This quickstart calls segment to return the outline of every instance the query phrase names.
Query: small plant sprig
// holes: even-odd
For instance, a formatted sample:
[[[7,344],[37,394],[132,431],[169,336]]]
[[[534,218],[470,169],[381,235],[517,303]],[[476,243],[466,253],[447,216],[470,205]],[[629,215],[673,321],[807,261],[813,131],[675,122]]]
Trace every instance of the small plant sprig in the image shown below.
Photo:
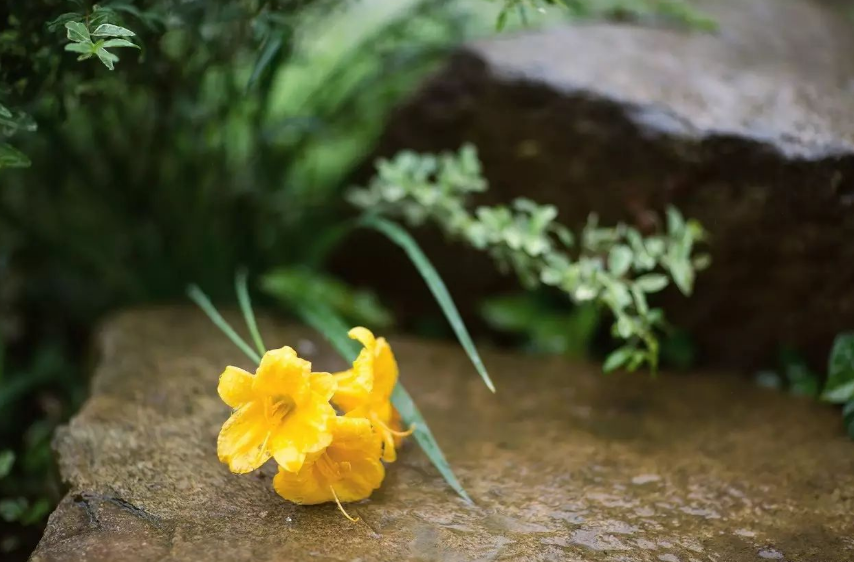
[[[666,326],[662,310],[648,306],[647,295],[659,292],[673,282],[684,295],[691,295],[696,272],[710,265],[710,257],[705,254],[694,256],[694,246],[706,236],[697,220],[685,220],[676,208],[667,208],[667,231],[644,237],[637,229],[621,223],[613,227],[602,227],[593,213],[578,236],[556,221],[557,209],[551,205],[541,205],[528,199],[516,199],[511,205],[483,206],[469,211],[469,196],[488,190],[475,148],[466,144],[455,154],[423,155],[405,151],[388,160],[383,159],[377,162],[378,173],[366,187],[352,189],[349,200],[358,207],[382,215],[401,218],[414,228],[429,222],[436,224],[447,235],[489,254],[504,272],[514,272],[528,289],[543,285],[558,288],[576,303],[597,302],[607,307],[614,317],[613,334],[626,342],[606,359],[603,370],[610,371],[622,367],[632,371],[646,362],[654,372],[657,368],[659,345],[656,331]]]
[[[119,57],[107,49],[116,48],[131,48],[140,49],[140,47],[128,38],[137,36],[135,32],[120,25],[118,14],[114,8],[95,5],[91,13],[71,12],[63,14],[47,24],[49,29],[53,31],[65,28],[67,39],[71,42],[65,45],[65,50],[71,52],[78,53],[78,62],[96,57],[110,70],[114,70],[115,64],[119,61]]]
[[[34,132],[37,128],[35,121],[28,115],[21,111],[8,108],[0,103],[0,169],[5,168],[23,168],[31,166],[31,161],[26,155],[9,143],[2,140],[10,138],[21,132]]]

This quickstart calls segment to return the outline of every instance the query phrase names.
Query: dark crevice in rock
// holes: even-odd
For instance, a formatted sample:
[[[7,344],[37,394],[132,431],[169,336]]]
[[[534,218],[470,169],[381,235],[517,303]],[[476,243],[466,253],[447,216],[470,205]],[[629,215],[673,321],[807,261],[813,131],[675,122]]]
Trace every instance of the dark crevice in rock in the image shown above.
[[[150,513],[143,509],[120,497],[89,492],[82,492],[74,495],[72,499],[75,504],[84,510],[88,517],[90,522],[96,526],[101,526],[101,521],[99,516],[100,508],[100,504],[105,502],[118,508],[138,518],[154,525],[159,528],[162,524],[162,518]]]

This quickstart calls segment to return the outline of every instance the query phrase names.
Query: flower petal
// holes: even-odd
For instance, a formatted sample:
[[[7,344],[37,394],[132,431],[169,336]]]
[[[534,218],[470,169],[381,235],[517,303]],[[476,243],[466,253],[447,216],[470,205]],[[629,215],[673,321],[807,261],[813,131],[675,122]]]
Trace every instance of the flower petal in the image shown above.
[[[217,451],[220,461],[229,465],[230,470],[235,473],[246,473],[261,467],[271,456],[270,449],[268,443],[270,432],[265,419],[263,408],[258,402],[249,402],[242,406],[225,422],[218,437],[217,446]]]
[[[289,396],[295,403],[299,404],[309,398],[309,378],[311,371],[311,364],[297,356],[296,352],[290,347],[267,351],[258,368],[253,384],[253,388],[256,393],[269,396]]]
[[[232,408],[237,408],[243,404],[250,401],[253,396],[252,386],[253,380],[253,375],[239,368],[232,366],[228,366],[220,377],[217,390],[220,397],[226,404]]]
[[[373,395],[375,399],[389,400],[398,379],[399,373],[398,365],[388,342],[383,338],[377,338],[374,353],[375,357],[374,364]]]
[[[385,470],[379,459],[381,445],[368,419],[349,417],[336,417],[333,429],[333,441],[320,456],[311,456],[298,472],[294,473],[281,469],[274,479],[274,489],[284,498],[296,503],[305,504],[314,504],[334,501],[336,493],[341,502],[357,501],[369,497],[373,490],[379,487],[385,475]]]
[[[328,373],[312,373],[310,376],[310,387],[312,392],[314,393],[324,401],[328,401],[332,398],[337,386],[337,379],[332,375]]]
[[[347,412],[357,407],[368,400],[373,388],[374,380],[374,350],[376,341],[372,333],[365,328],[357,327],[350,330],[348,336],[362,343],[363,347],[350,370],[336,374],[337,386],[333,401],[338,407]]]
[[[332,493],[331,484],[325,479],[320,471],[314,470],[312,465],[306,464],[302,470],[296,473],[290,472],[281,468],[273,480],[274,489],[283,498],[296,504],[311,505],[334,501],[334,497]]]
[[[304,463],[306,454],[318,452],[328,446],[332,440],[332,427],[335,417],[335,412],[331,405],[325,400],[312,400],[300,405],[286,417],[284,421],[275,431],[271,439],[270,446],[277,462],[286,470],[293,472],[299,471]]]
[[[275,450],[273,457],[282,470],[294,473],[298,472],[304,465],[306,458],[306,453],[301,451],[296,447],[291,445]]]

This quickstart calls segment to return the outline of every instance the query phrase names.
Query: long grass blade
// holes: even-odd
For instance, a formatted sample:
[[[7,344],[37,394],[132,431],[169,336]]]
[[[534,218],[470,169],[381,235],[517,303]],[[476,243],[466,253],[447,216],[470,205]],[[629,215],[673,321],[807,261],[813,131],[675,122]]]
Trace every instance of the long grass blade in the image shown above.
[[[263,356],[266,352],[266,348],[258,328],[248,291],[248,273],[244,268],[237,272],[235,279],[235,287],[240,307],[246,323],[254,343],[259,354]]]
[[[404,250],[425,281],[449,322],[459,341],[488,388],[493,392],[497,391],[485,367],[445,284],[429,260],[409,233],[395,223],[376,216],[367,216],[362,220],[362,224],[379,231]]]
[[[399,381],[393,390],[392,402],[399,412],[405,425],[415,425],[414,436],[416,441],[433,464],[452,489],[458,493],[466,502],[473,503],[455,475],[425,420],[409,394]],[[292,300],[288,302],[301,319],[323,336],[347,362],[351,362],[358,356],[360,345],[347,336],[348,328],[341,318],[334,312],[321,304],[310,305]]]
[[[268,36],[254,65],[253,70],[248,80],[245,88],[247,93],[252,90],[257,81],[266,71],[276,57],[280,53],[283,43],[283,37],[280,35],[274,36]]]
[[[254,362],[259,364],[261,360],[261,356],[256,353],[237,333],[227,322],[216,309],[207,296],[197,285],[190,285],[187,290],[188,297],[201,308],[212,322],[242,351]]]

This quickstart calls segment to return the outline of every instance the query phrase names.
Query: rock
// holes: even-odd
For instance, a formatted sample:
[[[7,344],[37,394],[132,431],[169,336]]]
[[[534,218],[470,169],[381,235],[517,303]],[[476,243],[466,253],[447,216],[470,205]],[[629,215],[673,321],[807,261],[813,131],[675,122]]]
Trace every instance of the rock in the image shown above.
[[[854,559],[854,444],[844,437],[836,409],[748,385],[729,376],[602,376],[595,365],[484,352],[499,391],[488,393],[457,345],[393,338],[403,377],[476,505],[467,505],[450,491],[423,454],[410,442],[374,497],[348,507],[362,521],[352,525],[331,505],[301,507],[285,502],[271,490],[272,465],[250,475],[233,475],[216,459],[216,434],[230,411],[216,396],[217,377],[226,364],[250,365],[199,312],[181,308],[128,312],[109,321],[100,334],[101,361],[92,384],[92,398],[55,440],[61,474],[70,491],[50,519],[32,562],[170,561],[401,560],[737,561],[767,558],[837,562]],[[262,320],[261,327],[269,344],[298,346],[319,369],[337,369],[343,365],[312,332]]]
[[[809,0],[706,0],[698,5],[717,19],[720,29],[714,34],[616,24],[579,25],[476,42],[461,51],[394,115],[377,154],[390,155],[403,148],[424,151],[454,150],[466,141],[478,146],[492,190],[482,202],[508,202],[518,195],[557,205],[563,222],[579,227],[591,211],[599,214],[607,224],[623,219],[648,231],[669,203],[702,221],[711,233],[712,268],[703,274],[690,301],[671,291],[662,301],[673,321],[696,337],[705,363],[750,368],[773,366],[779,345],[791,346],[813,357],[823,369],[832,339],[840,331],[854,328],[854,114],[854,37],[850,19],[828,3]],[[438,235],[426,233],[422,238],[465,313],[473,318],[481,296],[517,287],[515,280],[501,278],[487,262],[459,248],[446,248]],[[354,280],[381,287],[384,297],[397,300],[399,312],[415,318],[430,306],[429,299],[415,299],[387,272],[388,254],[376,250],[373,255],[344,258],[337,269]]]

